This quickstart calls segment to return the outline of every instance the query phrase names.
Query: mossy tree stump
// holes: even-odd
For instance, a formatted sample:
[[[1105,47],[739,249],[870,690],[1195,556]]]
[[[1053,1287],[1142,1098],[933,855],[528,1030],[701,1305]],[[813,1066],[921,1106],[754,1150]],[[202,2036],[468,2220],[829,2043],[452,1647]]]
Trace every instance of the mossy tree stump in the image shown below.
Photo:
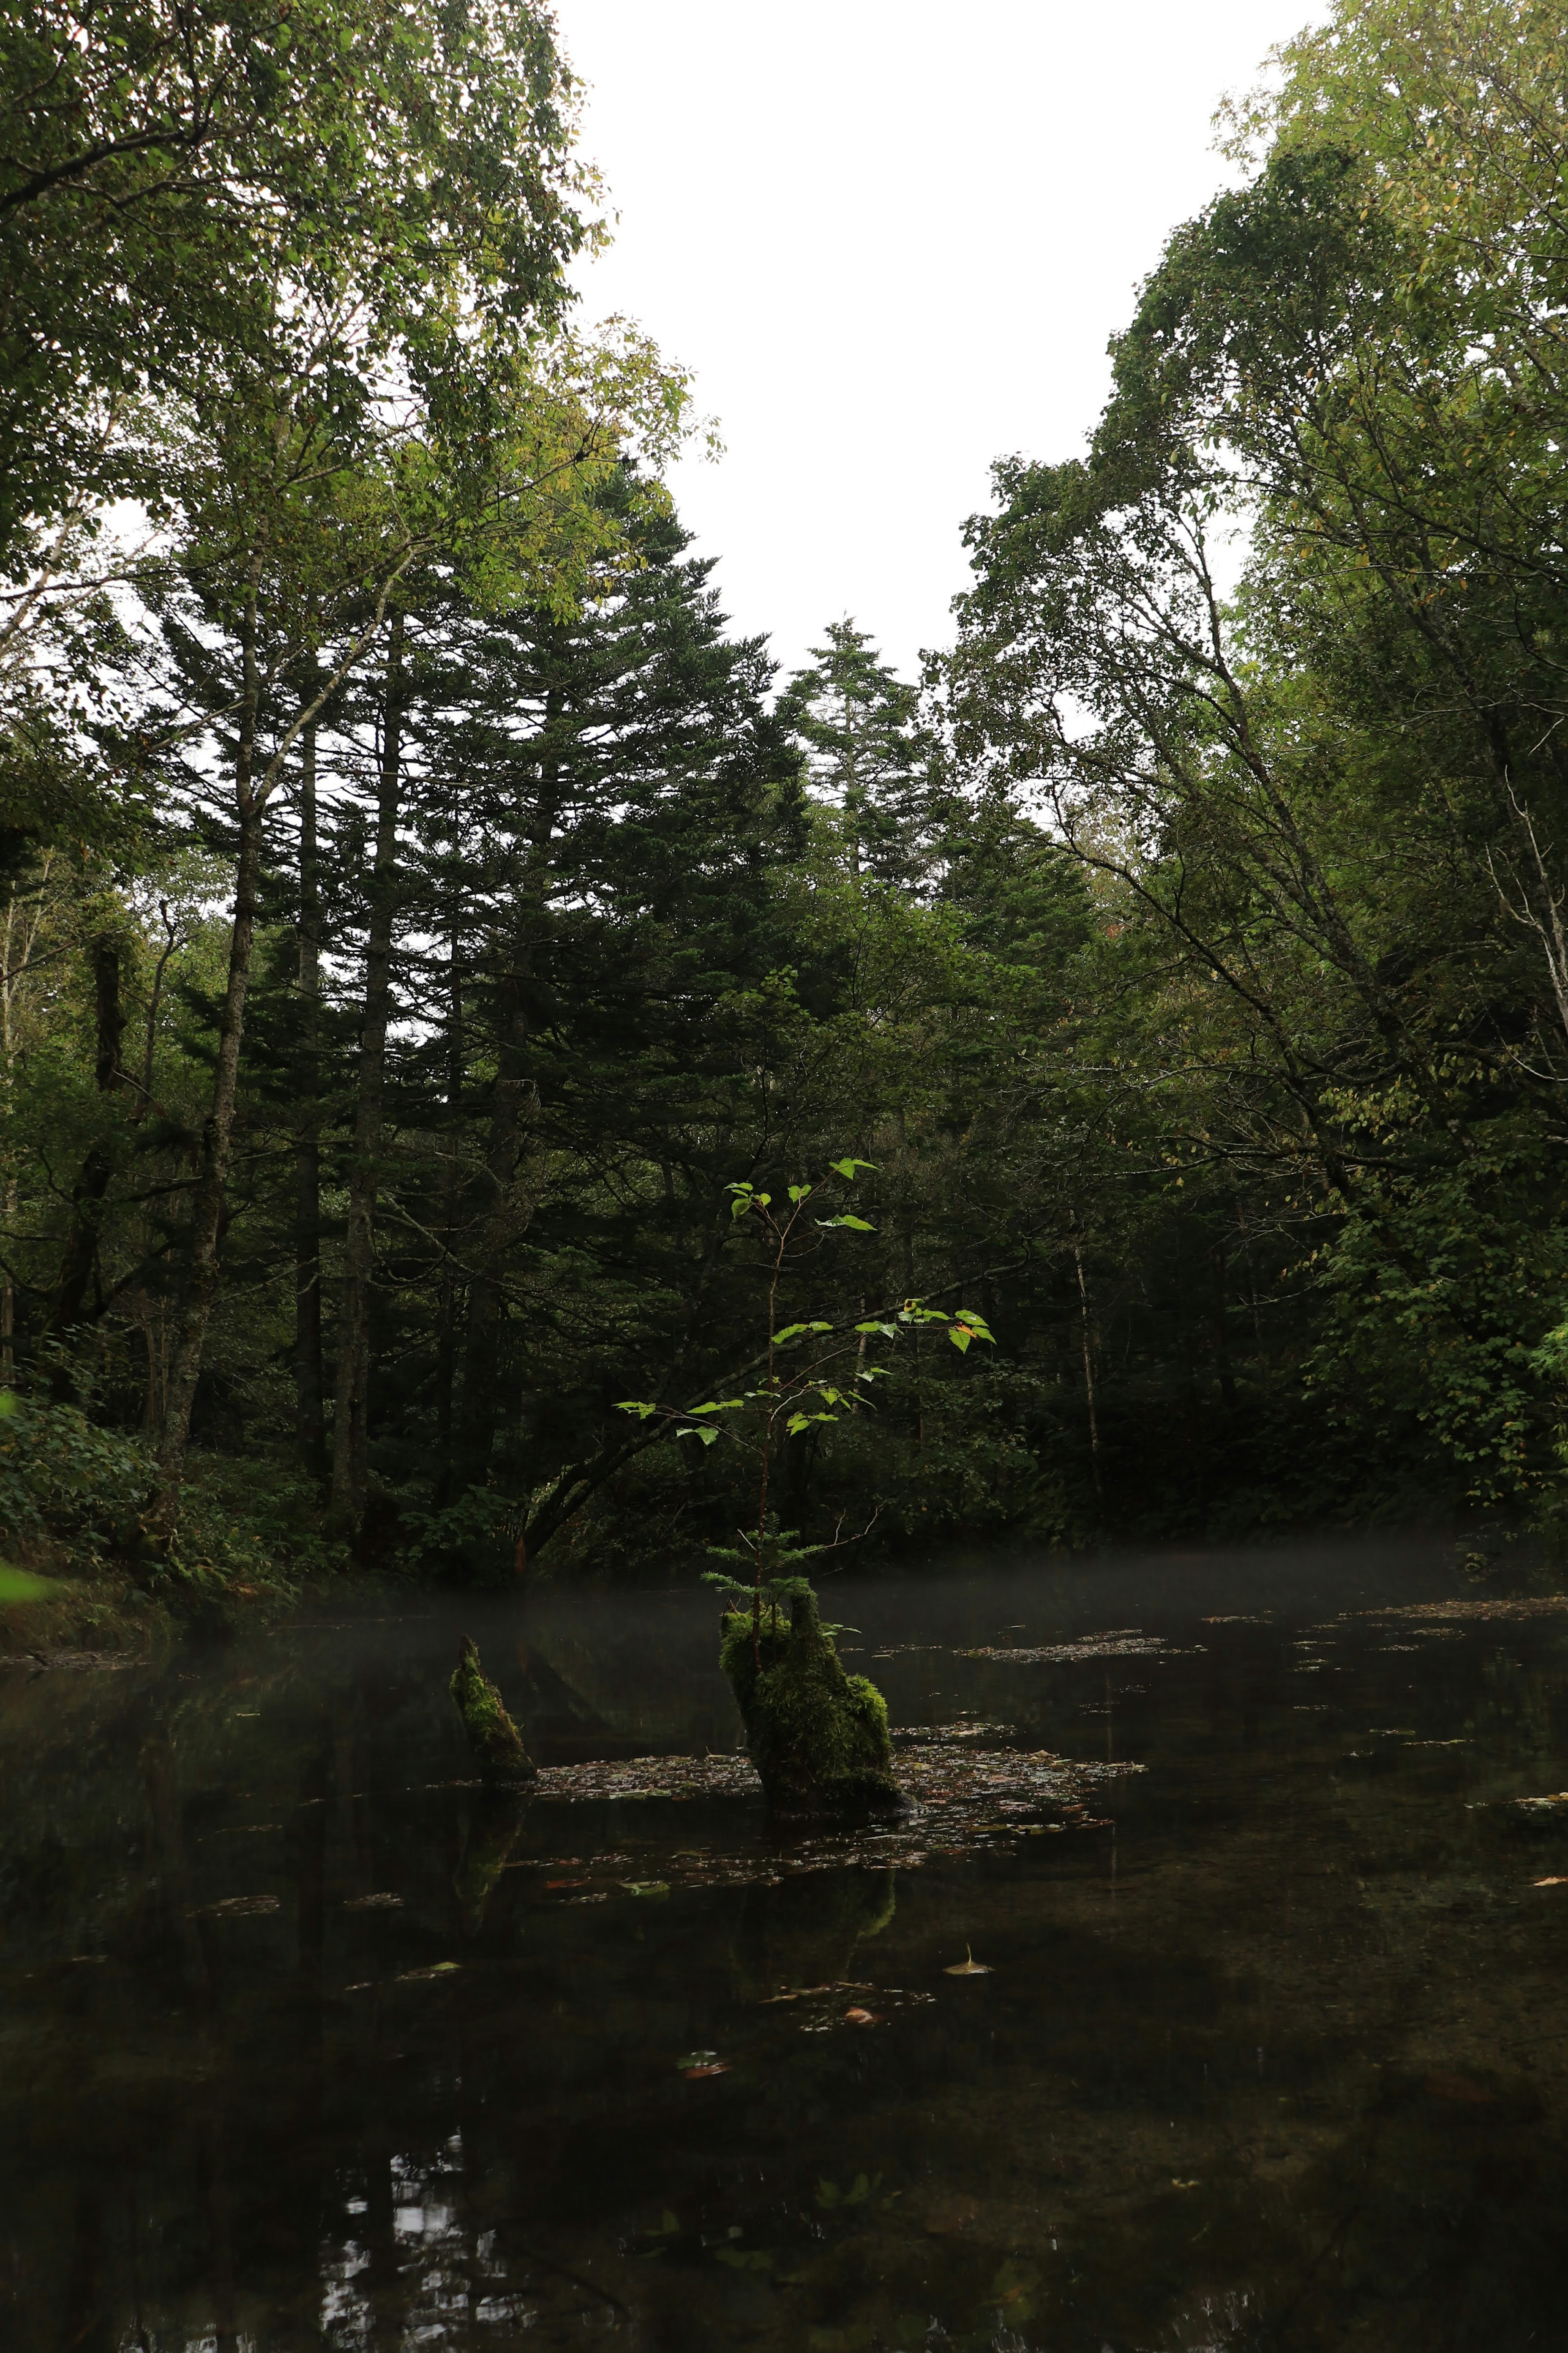
[[[892,1760],[885,1700],[868,1678],[847,1675],[820,1619],[816,1598],[804,1582],[787,1599],[788,1616],[770,1604],[755,1627],[750,1610],[731,1609],[722,1621],[721,1659],[745,1725],[749,1750],[772,1810],[782,1814],[814,1815],[898,1810],[904,1802],[891,1778]]]
[[[495,1686],[483,1672],[475,1643],[466,1636],[460,1639],[458,1661],[449,1686],[483,1780],[498,1788],[515,1787],[531,1781],[537,1770]]]

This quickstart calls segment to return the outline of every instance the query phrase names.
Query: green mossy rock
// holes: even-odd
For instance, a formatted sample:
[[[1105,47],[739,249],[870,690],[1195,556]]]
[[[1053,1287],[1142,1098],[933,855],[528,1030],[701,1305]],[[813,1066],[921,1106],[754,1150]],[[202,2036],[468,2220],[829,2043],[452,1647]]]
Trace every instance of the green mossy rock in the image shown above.
[[[450,1689],[483,1779],[498,1786],[516,1786],[533,1779],[536,1768],[496,1689],[482,1671],[477,1648],[466,1635],[459,1643],[458,1664],[451,1678]]]
[[[867,1677],[847,1676],[820,1620],[816,1596],[807,1589],[791,1599],[787,1619],[770,1609],[763,1616],[755,1647],[750,1611],[728,1611],[722,1623],[721,1658],[746,1727],[748,1746],[771,1809],[782,1814],[817,1815],[899,1810],[904,1802],[891,1778],[892,1758],[885,1701]]]

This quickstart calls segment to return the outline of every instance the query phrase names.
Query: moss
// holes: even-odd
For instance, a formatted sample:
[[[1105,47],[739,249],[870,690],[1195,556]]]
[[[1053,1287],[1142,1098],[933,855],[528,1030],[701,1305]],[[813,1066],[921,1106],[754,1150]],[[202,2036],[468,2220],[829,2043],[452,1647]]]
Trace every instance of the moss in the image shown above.
[[[894,1810],[903,1803],[892,1779],[886,1703],[868,1678],[847,1676],[821,1621],[815,1595],[807,1588],[792,1598],[787,1619],[772,1610],[763,1619],[754,1645],[751,1614],[733,1610],[722,1621],[721,1658],[746,1727],[748,1746],[771,1807],[779,1812],[813,1814]]]
[[[485,1780],[500,1785],[514,1785],[532,1779],[536,1769],[496,1689],[483,1672],[476,1646],[466,1635],[460,1640],[458,1662],[449,1686],[475,1757]]]

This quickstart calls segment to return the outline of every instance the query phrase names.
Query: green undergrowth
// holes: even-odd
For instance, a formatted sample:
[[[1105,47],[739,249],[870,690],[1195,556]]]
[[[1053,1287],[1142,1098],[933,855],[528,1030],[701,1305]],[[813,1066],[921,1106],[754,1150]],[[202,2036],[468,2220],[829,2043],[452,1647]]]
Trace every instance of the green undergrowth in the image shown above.
[[[216,1630],[243,1619],[283,1617],[298,1605],[307,1589],[348,1569],[347,1551],[331,1538],[314,1484],[264,1458],[193,1457],[173,1542],[162,1545],[153,1530],[154,1465],[150,1447],[140,1435],[100,1427],[79,1405],[0,1391],[0,1651],[80,1647],[142,1651],[185,1627]]]

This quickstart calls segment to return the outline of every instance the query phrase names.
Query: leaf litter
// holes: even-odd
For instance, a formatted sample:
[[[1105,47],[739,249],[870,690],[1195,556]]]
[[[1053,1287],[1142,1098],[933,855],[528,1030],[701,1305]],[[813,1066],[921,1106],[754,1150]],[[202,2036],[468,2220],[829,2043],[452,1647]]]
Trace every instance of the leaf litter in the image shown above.
[[[1017,1664],[1068,1663],[1082,1660],[1115,1657],[1170,1658],[1198,1653],[1204,1646],[1190,1646],[1185,1650],[1168,1645],[1163,1638],[1146,1636],[1139,1630],[1115,1630],[1070,1642],[1033,1647],[986,1646],[955,1651],[954,1656]]]
[[[633,1880],[623,1870],[633,1858],[623,1853],[556,1859],[543,1889],[565,1903],[587,1904],[622,1896],[658,1896],[686,1888],[775,1883],[805,1873],[853,1867],[914,1870],[934,1854],[952,1858],[991,1849],[996,1841],[1068,1830],[1089,1831],[1109,1827],[1106,1818],[1089,1811],[1084,1797],[1110,1780],[1146,1769],[1135,1762],[1072,1760],[1050,1751],[981,1746],[1013,1727],[967,1724],[923,1731],[901,1744],[893,1772],[908,1808],[897,1822],[827,1827],[738,1852],[704,1849],[663,1850],[651,1841],[637,1860],[658,1861],[660,1877]],[[761,1783],[745,1755],[684,1758],[663,1757],[542,1768],[532,1788],[536,1797],[552,1803],[580,1803],[604,1799],[761,1798]],[[541,1868],[535,1858],[514,1858],[506,1868]]]

